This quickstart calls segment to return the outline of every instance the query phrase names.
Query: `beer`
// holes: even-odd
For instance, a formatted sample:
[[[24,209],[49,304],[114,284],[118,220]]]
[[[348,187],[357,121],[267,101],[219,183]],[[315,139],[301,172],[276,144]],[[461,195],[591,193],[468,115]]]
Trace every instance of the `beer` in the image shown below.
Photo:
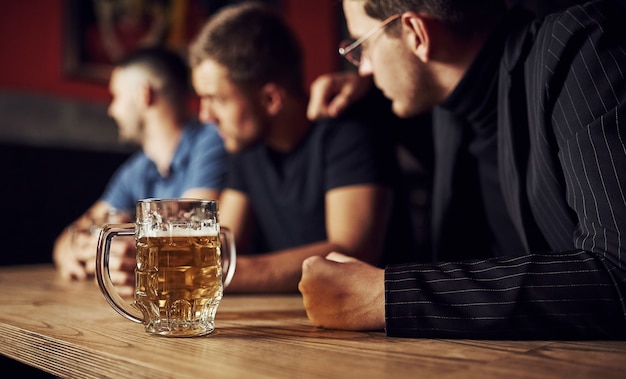
[[[131,321],[144,324],[146,332],[160,336],[182,337],[199,336],[211,333],[215,327],[215,315],[223,294],[223,288],[229,284],[235,272],[236,253],[233,236],[228,227],[220,227],[218,216],[218,204],[216,200],[154,198],[137,200],[135,223],[105,224],[99,236],[96,260],[96,277],[101,291],[108,303],[121,315]],[[110,277],[109,260],[112,238],[135,235],[136,252],[135,283],[135,301],[131,304],[120,297]]]
[[[140,237],[137,241],[137,258],[135,304],[142,312],[147,321],[146,328],[153,328],[157,334],[183,333],[198,334],[198,328],[207,328],[206,319],[213,319],[217,306],[222,297],[223,290],[220,251],[220,238],[216,235],[201,235],[197,230],[191,235],[186,236],[178,235],[172,236]],[[211,321],[205,333],[211,332],[214,326]]]

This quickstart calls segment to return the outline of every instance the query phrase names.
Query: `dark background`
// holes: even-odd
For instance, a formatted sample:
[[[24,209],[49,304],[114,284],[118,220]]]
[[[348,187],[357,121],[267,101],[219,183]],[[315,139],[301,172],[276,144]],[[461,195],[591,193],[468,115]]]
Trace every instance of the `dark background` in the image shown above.
[[[0,172],[4,174],[0,192],[0,228],[2,239],[1,262],[5,265],[51,262],[52,243],[61,230],[86,210],[98,197],[115,169],[128,157],[128,153],[102,152],[87,150],[45,147],[0,143]]]

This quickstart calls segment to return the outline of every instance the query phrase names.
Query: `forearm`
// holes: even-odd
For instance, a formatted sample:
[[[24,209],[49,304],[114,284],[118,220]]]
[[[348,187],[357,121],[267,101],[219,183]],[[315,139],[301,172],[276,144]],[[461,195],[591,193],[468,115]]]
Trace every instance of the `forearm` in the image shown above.
[[[302,274],[302,262],[308,257],[316,255],[325,257],[329,252],[338,250],[338,246],[327,241],[322,241],[316,243],[276,252],[259,255],[238,255],[235,274],[231,283],[225,291],[233,293],[289,293],[298,291],[297,286]]]
[[[626,324],[623,310],[624,304],[618,293],[624,290],[624,274],[620,269],[607,267],[609,262],[584,250],[564,253],[535,254],[511,258],[457,263],[410,265],[390,267],[385,270],[386,329],[389,336],[433,338],[538,339],[568,338],[624,338],[626,334]]]

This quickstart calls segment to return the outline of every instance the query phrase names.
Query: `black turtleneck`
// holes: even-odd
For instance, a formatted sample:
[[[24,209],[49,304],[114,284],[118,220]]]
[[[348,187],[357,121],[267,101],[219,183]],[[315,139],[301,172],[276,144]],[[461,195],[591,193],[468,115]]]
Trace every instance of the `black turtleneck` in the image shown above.
[[[494,256],[523,252],[523,246],[514,228],[505,206],[498,174],[497,117],[497,79],[506,33],[497,27],[453,92],[440,107],[445,115],[438,120],[448,125],[438,125],[435,119],[435,128],[442,126],[445,132],[439,134],[440,138],[450,138],[450,133],[455,133],[458,140],[453,155],[457,162],[448,167],[455,177],[451,180],[449,217],[456,217],[463,221],[450,221],[453,228],[462,228],[467,238],[478,240],[477,244],[465,242],[467,246],[490,249]],[[470,255],[485,257],[485,251],[472,251]],[[452,229],[441,235],[460,235]],[[464,252],[452,252],[453,256],[459,254],[468,255]],[[443,154],[438,159],[449,159]],[[445,242],[441,248],[447,248]]]

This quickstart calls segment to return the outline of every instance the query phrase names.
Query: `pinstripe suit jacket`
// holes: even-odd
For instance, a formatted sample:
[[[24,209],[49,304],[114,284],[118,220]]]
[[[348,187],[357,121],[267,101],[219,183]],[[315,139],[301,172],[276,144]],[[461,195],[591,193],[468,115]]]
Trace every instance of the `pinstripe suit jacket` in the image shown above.
[[[414,337],[537,339],[626,338],[626,145],[626,12],[611,1],[600,0],[574,7],[540,21],[513,26],[508,32],[498,75],[497,135],[498,141],[498,174],[508,214],[525,252],[510,252],[500,257],[451,263],[415,264],[387,267],[385,272],[387,335]],[[434,239],[455,239],[454,231],[443,229]],[[468,242],[467,251],[477,248]],[[446,215],[435,215],[436,222]]]

